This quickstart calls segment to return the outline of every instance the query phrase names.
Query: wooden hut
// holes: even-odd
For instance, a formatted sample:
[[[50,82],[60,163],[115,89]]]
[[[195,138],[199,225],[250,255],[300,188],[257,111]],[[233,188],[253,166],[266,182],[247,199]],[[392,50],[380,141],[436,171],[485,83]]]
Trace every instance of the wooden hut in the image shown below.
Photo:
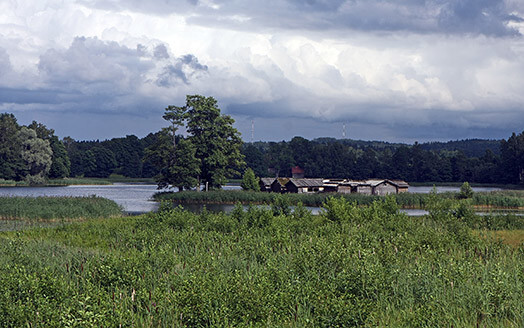
[[[288,190],[286,190],[286,185],[289,181],[291,179],[287,178],[275,178],[273,182],[271,184],[271,191],[274,192],[280,193],[284,193]]]
[[[372,188],[372,194],[380,196],[392,194],[396,194],[397,192],[397,187],[388,180],[367,180],[367,182]]]
[[[314,193],[323,191],[323,179],[296,179],[292,178],[285,185],[287,192],[294,193]]]
[[[259,182],[260,190],[261,191],[266,192],[270,192],[271,190],[271,185],[275,179],[276,178],[260,178]]]
[[[323,182],[323,192],[338,192],[340,184],[346,181],[345,179],[324,179]]]
[[[392,184],[396,186],[397,190],[397,194],[398,193],[408,192],[409,186],[410,185],[406,182],[402,180],[389,180]]]

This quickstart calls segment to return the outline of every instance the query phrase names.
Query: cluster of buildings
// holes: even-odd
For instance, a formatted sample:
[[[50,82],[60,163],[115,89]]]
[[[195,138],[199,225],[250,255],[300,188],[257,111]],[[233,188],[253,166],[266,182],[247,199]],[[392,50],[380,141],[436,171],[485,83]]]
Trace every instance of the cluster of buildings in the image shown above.
[[[379,179],[360,180],[340,179],[304,178],[260,178],[260,191],[283,193],[315,193],[326,192],[343,193],[347,194],[352,193],[357,193],[369,195],[383,195],[403,193],[408,191],[409,185],[404,181],[399,180]]]

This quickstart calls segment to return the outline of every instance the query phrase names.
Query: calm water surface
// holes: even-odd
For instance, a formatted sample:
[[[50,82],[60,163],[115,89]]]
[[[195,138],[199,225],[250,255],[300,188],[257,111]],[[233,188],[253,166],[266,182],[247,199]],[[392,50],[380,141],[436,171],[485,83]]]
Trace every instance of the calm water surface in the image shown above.
[[[0,196],[16,196],[29,197],[52,196],[57,197],[61,196],[72,197],[78,197],[94,195],[112,200],[121,205],[126,212],[131,213],[142,213],[156,210],[158,206],[157,203],[150,201],[154,193],[158,191],[156,185],[140,184],[114,184],[112,185],[79,185],[59,187],[6,187],[0,188]]]
[[[107,198],[114,201],[123,207],[124,211],[131,214],[137,214],[158,210],[158,203],[151,201],[153,195],[158,191],[156,185],[146,184],[133,184],[121,183],[110,185],[83,185],[56,187],[0,187],[0,196],[17,196],[28,197],[51,196],[61,196],[78,197],[95,195],[101,197]],[[228,212],[233,209],[234,205],[218,205],[212,204],[205,207],[210,211],[223,211]],[[409,192],[416,193],[429,193],[434,187],[409,187]],[[418,216],[427,213],[422,210],[402,210],[410,215]],[[447,187],[437,187],[437,192],[458,191],[459,187]],[[202,210],[203,205],[184,205],[189,210],[197,212]],[[473,191],[488,191],[501,190],[498,188],[485,188],[473,187]],[[223,188],[229,190],[240,189],[239,185],[228,185]],[[315,214],[319,213],[320,207],[306,207]]]

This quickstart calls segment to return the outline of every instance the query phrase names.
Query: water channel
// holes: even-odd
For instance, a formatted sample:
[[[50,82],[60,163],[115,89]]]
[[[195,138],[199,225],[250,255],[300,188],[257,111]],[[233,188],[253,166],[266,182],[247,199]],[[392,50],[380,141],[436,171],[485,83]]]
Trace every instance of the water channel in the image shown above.
[[[80,185],[53,187],[0,187],[0,197],[11,196],[33,197],[48,196],[57,197],[61,196],[74,197],[90,196],[95,195],[101,197],[110,199],[121,205],[125,212],[129,214],[139,214],[157,210],[159,204],[155,202],[151,201],[153,195],[158,191],[156,185],[148,184],[139,184],[118,183],[111,185]],[[234,206],[226,204],[222,205],[213,204],[205,206],[208,211],[223,211],[228,212],[232,210]],[[434,188],[430,187],[409,187],[409,192],[416,193],[429,193]],[[451,187],[443,186],[437,188],[437,192],[459,191],[459,187]],[[409,215],[416,216],[424,215],[426,212],[422,210],[402,210]],[[184,205],[188,210],[198,212],[202,210],[203,205]],[[473,187],[473,191],[486,191],[501,190],[498,188],[491,188]],[[240,189],[239,185],[227,185],[223,188],[229,190]],[[315,214],[320,211],[320,207],[306,207]]]

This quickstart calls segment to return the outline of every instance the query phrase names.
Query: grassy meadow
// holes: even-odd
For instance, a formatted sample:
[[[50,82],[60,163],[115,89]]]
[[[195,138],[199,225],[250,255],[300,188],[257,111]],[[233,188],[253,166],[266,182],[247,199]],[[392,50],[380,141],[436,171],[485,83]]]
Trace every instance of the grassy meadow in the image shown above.
[[[231,214],[204,212],[197,214],[163,205],[159,212],[140,216],[90,220],[47,228],[35,228],[0,233],[0,322],[8,327],[258,327],[524,327],[524,249],[522,243],[507,245],[499,241],[508,225],[495,216],[489,222],[501,221],[489,226],[475,218],[467,202],[451,199],[445,200],[434,197],[428,200],[429,215],[413,219],[399,212],[395,199],[390,197],[361,206],[342,198],[327,198],[321,215],[312,215],[300,205],[291,213],[286,203],[278,200],[269,208],[250,207],[245,211],[238,205]]]

